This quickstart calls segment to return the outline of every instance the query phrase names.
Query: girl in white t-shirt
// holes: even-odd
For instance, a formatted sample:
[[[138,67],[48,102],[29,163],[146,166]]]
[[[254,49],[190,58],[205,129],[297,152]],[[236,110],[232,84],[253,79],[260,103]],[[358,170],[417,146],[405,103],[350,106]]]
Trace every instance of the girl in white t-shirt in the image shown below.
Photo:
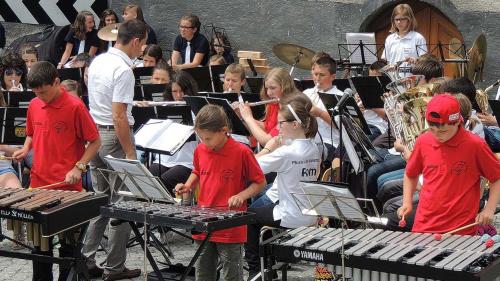
[[[271,189],[265,194],[271,197],[276,197],[275,203],[259,207],[251,206],[249,211],[257,214],[257,222],[248,226],[248,233],[245,256],[248,263],[250,276],[254,276],[259,270],[259,258],[258,251],[260,230],[262,226],[266,225],[289,228],[311,225],[317,221],[315,217],[302,215],[292,194],[304,193],[301,187],[301,181],[315,181],[319,174],[320,152],[314,141],[318,126],[315,117],[309,114],[312,107],[311,101],[304,95],[295,95],[281,102],[277,118],[280,135],[271,139],[256,157],[264,173],[276,172],[277,176]],[[275,189],[275,194],[266,194]]]
[[[408,66],[408,64],[413,64],[418,56],[427,53],[426,40],[420,33],[416,32],[417,26],[417,22],[412,10],[408,4],[398,4],[393,10],[391,18],[391,25],[390,34],[385,41],[385,50],[382,56],[382,58],[387,60],[390,66],[402,61],[406,62],[400,66]],[[417,45],[419,49],[417,51]]]

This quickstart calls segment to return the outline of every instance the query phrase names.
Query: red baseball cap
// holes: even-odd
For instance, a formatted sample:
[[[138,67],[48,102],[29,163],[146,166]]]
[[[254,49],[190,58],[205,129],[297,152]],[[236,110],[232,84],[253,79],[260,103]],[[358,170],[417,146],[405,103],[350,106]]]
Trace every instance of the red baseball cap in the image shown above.
[[[426,120],[430,122],[442,124],[450,124],[458,122],[463,120],[460,110],[460,105],[457,99],[453,96],[447,93],[442,93],[444,94],[439,94],[433,97],[427,105],[426,112]]]

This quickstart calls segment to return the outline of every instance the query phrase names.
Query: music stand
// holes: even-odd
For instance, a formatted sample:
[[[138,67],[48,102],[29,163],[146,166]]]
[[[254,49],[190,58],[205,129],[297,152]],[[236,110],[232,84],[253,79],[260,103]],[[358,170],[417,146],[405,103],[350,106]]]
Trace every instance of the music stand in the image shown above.
[[[352,88],[351,87],[350,83],[348,79],[334,79],[334,80],[332,84],[339,90],[343,92],[344,91],[348,88]]]
[[[152,75],[154,67],[136,67],[132,69],[134,70],[133,71],[136,82],[136,85],[139,85],[143,83],[141,82],[149,81]]]
[[[381,82],[379,78],[382,77],[354,77],[350,78],[356,91],[363,102],[363,106],[367,109],[378,108],[384,108],[384,103],[382,99],[384,93],[387,91],[385,87]]]
[[[224,73],[228,65],[226,63],[225,65],[221,65],[207,66],[190,68],[182,69],[191,75],[197,83],[198,90],[202,92],[223,92],[223,84],[221,78],[223,79]]]
[[[264,118],[265,116],[265,105],[259,105],[257,106],[252,106],[251,108],[252,114],[256,120],[260,120]],[[259,94],[251,93],[241,93],[242,98],[245,102],[252,103],[261,101],[260,95]]]
[[[236,93],[218,93],[211,92],[207,93],[207,96],[211,98],[219,98],[228,100],[230,103],[237,102],[238,100],[238,94]]]
[[[331,218],[335,218],[341,221],[341,252],[342,280],[345,280],[345,251],[344,229],[348,229],[347,221],[359,222],[366,225],[368,224],[367,217],[362,210],[357,200],[348,189],[344,186],[320,182],[301,182],[303,193],[291,193],[296,205],[303,215],[316,216],[322,216]]]
[[[117,175],[121,180],[121,184],[116,190],[118,194],[132,197],[141,198],[149,202],[158,201],[170,203],[176,203],[172,196],[158,179],[150,173],[148,169],[138,160],[134,160],[115,158],[109,155],[104,157],[105,160],[112,170],[102,169],[98,169],[98,170]],[[130,193],[120,191],[121,187],[126,187]]]
[[[260,93],[261,90],[264,85],[264,82],[262,77],[246,77],[246,83],[250,89],[252,93]]]
[[[74,80],[78,82],[80,82],[84,79],[82,79],[83,75],[83,68],[60,68],[62,69],[57,69],[58,74],[61,82],[65,80]]]
[[[134,119],[135,122],[133,126],[133,131],[137,131],[140,127],[151,119],[155,119],[158,118],[157,114],[155,110],[155,107],[143,107],[133,106],[132,109],[132,115]]]
[[[143,99],[149,101],[163,101],[163,94],[168,84],[143,84],[139,86],[142,88]]]
[[[417,56],[420,56],[427,53],[436,54],[436,53],[439,55],[435,55],[440,59],[441,62],[446,63],[465,63],[469,62],[466,48],[464,43],[460,43],[458,48],[456,47],[457,43],[450,43],[446,44],[439,41],[437,44],[416,45]],[[457,57],[455,58],[450,58],[450,53]]]
[[[491,108],[492,112],[492,113],[496,118],[497,122],[500,122],[500,100],[489,100],[489,104]]]
[[[171,119],[179,122],[185,125],[193,125],[193,115],[190,106],[186,105],[174,105],[170,106],[157,106],[155,107],[157,114],[157,119]]]
[[[20,107],[27,108],[29,105],[30,101],[36,97],[36,95],[31,91],[3,91],[4,96],[6,103],[9,107]]]
[[[26,126],[27,108],[5,107],[0,107],[0,116],[1,120],[0,127],[0,139],[2,144],[20,145],[24,144],[26,135]]]
[[[250,134],[248,130],[240,118],[234,111],[231,105],[228,100],[216,98],[212,98],[208,97],[206,99],[208,103],[218,105],[222,107],[226,113],[230,121],[232,126],[231,131],[232,133],[244,136],[249,136]]]

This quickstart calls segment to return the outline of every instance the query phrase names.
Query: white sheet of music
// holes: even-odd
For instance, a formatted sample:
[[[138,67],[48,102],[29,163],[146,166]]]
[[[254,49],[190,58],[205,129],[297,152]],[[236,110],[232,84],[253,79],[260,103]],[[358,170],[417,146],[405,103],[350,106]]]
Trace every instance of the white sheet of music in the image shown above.
[[[358,155],[346,130],[345,131],[345,126],[342,126],[342,141],[344,145],[345,150],[356,174],[358,174],[363,168],[361,164],[361,160],[360,160]],[[339,117],[337,114],[334,119],[338,129],[340,126]]]
[[[193,126],[182,125],[171,120],[150,119],[147,123],[142,126],[135,134],[135,141],[137,146],[166,152],[172,155],[176,153],[194,132]]]
[[[346,41],[348,45],[348,49],[351,54],[350,61],[352,63],[362,63],[361,49],[358,45],[354,45],[360,43],[361,40],[365,44],[371,44],[363,47],[363,49],[365,60],[365,64],[370,64],[374,63],[378,59],[376,55],[376,48],[375,33],[346,33]]]
[[[302,187],[305,197],[307,197],[311,205],[307,208],[301,209],[303,214],[308,215],[318,215],[338,218],[340,217],[344,217],[349,220],[360,221],[365,221],[366,219],[364,214],[361,209],[357,200],[347,188],[336,187],[319,183],[314,183],[304,182]],[[339,215],[337,210],[332,203],[331,198],[327,196],[329,192],[334,196],[335,202],[339,208],[342,214]]]
[[[115,158],[109,155],[105,157],[106,161],[122,180],[129,191],[137,197],[148,199],[159,200],[170,202],[174,202],[173,198],[160,183],[140,161],[134,160]]]

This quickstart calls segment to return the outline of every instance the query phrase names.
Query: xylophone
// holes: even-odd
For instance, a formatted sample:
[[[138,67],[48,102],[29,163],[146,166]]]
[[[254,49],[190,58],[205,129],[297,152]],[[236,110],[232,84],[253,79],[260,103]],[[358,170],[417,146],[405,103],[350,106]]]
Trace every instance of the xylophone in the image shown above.
[[[255,214],[241,211],[225,210],[214,208],[205,208],[197,206],[185,206],[157,203],[146,204],[145,202],[133,201],[125,201],[101,207],[101,212],[102,216],[129,221],[144,223],[145,218],[148,224],[187,229],[199,232],[210,232],[234,227],[251,223],[255,220]],[[146,217],[143,213],[146,212]]]
[[[99,207],[108,203],[108,199],[106,195],[98,195],[88,192],[83,192],[37,189],[30,190],[15,188],[0,188],[0,217],[8,219],[8,228],[17,232],[21,231],[21,223],[26,223],[27,233],[28,240],[33,242],[35,246],[42,246],[42,250],[48,248],[48,238],[69,229],[82,224],[99,215]]]
[[[129,223],[150,264],[154,271],[150,277],[151,279],[160,281],[167,280],[179,280],[183,281],[187,279],[196,261],[205,247],[214,231],[240,226],[254,222],[256,215],[252,213],[214,208],[205,208],[197,206],[184,206],[154,202],[152,203],[136,201],[124,201],[101,207],[101,216],[126,221]],[[188,265],[184,269],[182,274],[175,273],[173,276],[168,275],[168,269],[164,270],[160,270],[155,260],[145,244],[141,234],[138,229],[137,223],[144,223],[144,226],[155,225],[164,227],[169,231],[175,228],[190,230],[193,232],[205,232],[206,236],[199,246]],[[167,265],[172,266],[169,260],[166,258]],[[179,268],[174,270],[179,273]]]
[[[432,234],[385,231],[378,229],[348,229],[302,227],[281,233],[266,241],[264,247],[265,256],[274,256],[278,261],[289,263],[296,263],[300,261],[318,262],[335,266],[336,272],[340,273],[342,245],[344,249],[346,272],[346,277],[356,281],[386,281],[455,280],[465,281],[470,280],[500,280],[500,243],[496,243],[491,247],[487,248],[479,236],[472,236],[452,235],[440,241],[435,240]]]

